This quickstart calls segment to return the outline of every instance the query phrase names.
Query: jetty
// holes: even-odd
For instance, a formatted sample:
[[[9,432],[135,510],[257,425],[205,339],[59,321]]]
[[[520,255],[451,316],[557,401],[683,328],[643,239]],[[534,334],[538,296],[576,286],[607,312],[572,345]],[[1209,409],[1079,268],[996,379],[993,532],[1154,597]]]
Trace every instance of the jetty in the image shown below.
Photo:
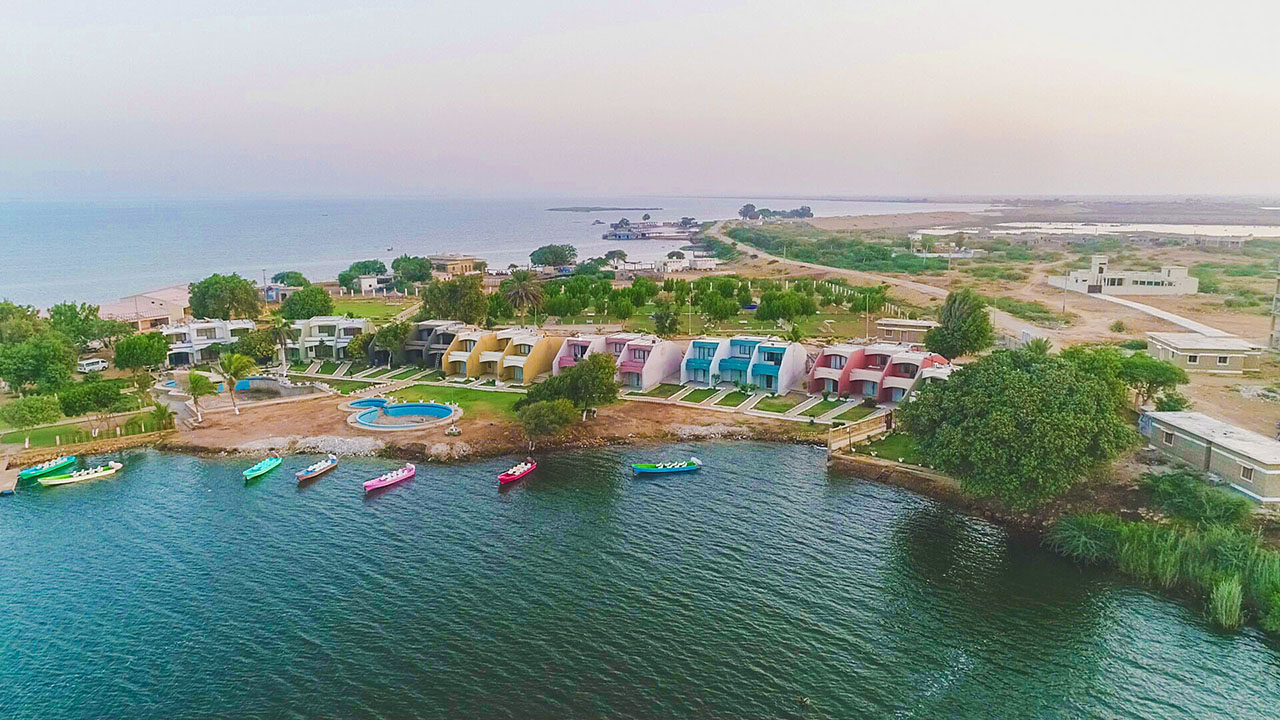
[[[19,467],[15,465],[10,467],[8,457],[0,457],[0,496],[10,495],[13,494],[16,488],[18,479]]]

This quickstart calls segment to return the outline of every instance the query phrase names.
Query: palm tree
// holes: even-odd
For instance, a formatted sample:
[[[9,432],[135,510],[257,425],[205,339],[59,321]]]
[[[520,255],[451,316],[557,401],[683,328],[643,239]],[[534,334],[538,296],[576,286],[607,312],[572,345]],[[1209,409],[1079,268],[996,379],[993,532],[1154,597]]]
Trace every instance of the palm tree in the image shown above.
[[[167,429],[173,426],[175,414],[170,408],[164,405],[159,402],[155,402],[152,410],[149,414],[158,431]]]
[[[1032,355],[1047,355],[1052,347],[1052,343],[1048,338],[1040,337],[1035,337],[1026,342],[1024,346],[1025,351]]]
[[[281,359],[282,367],[288,367],[287,351],[288,349],[288,344],[293,338],[293,332],[291,323],[276,313],[272,318],[268,327],[273,339],[279,346],[281,353]]]
[[[251,357],[235,353],[229,353],[222,356],[217,367],[217,372],[224,378],[228,385],[228,390],[232,401],[235,414],[239,414],[235,393],[235,386],[237,382],[254,372],[258,368]]]
[[[529,307],[540,307],[543,301],[543,293],[542,288],[531,271],[527,270],[514,270],[505,282],[504,294],[507,301],[523,315]]]
[[[202,412],[200,406],[200,399],[203,397],[216,395],[217,391],[215,385],[207,376],[193,371],[188,376],[188,392],[192,399],[192,402],[196,410],[198,422],[202,421]]]

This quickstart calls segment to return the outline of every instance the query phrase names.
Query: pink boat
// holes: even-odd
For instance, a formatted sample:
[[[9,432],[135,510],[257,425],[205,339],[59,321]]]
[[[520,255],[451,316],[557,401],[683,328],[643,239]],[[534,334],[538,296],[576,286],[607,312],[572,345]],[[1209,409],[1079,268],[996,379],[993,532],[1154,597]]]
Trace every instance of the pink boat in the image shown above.
[[[537,463],[531,460],[527,460],[526,462],[518,464],[506,472],[499,474],[498,478],[501,485],[517,481],[532,472],[537,468]]]
[[[363,483],[365,493],[392,485],[413,477],[416,473],[416,466],[412,464],[407,464],[403,467],[379,476]]]

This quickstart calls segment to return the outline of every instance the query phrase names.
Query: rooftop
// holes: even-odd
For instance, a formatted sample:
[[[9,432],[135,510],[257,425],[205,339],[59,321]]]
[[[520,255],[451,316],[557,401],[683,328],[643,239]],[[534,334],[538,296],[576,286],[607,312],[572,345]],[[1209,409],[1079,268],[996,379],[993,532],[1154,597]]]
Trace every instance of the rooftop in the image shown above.
[[[1148,416],[1165,424],[1193,434],[1261,463],[1268,464],[1280,464],[1280,442],[1255,432],[1238,427],[1197,412],[1148,412]]]
[[[1191,350],[1220,351],[1224,350],[1247,351],[1261,349],[1258,345],[1238,337],[1230,336],[1215,337],[1193,332],[1152,332],[1147,334],[1148,338],[1179,350]]]
[[[882,318],[876,321],[876,325],[892,325],[905,327],[926,328],[931,328],[936,327],[940,324],[936,321],[920,319],[888,318]]]

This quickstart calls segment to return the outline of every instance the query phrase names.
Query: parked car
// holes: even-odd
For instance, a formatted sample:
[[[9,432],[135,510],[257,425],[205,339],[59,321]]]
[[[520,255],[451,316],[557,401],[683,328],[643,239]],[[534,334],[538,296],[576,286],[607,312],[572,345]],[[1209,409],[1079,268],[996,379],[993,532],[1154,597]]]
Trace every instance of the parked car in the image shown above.
[[[79,360],[75,369],[81,373],[100,372],[105,370],[110,366],[105,359],[97,358]]]

